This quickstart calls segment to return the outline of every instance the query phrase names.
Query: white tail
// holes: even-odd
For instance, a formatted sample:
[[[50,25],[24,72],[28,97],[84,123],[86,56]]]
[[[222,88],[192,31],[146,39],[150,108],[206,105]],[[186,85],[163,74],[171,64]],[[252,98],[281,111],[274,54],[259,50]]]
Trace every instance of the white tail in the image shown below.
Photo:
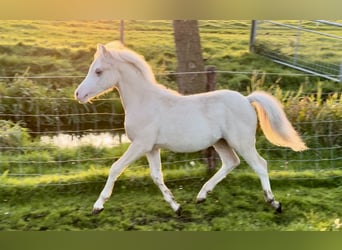
[[[256,108],[261,128],[267,139],[272,143],[279,146],[288,147],[295,151],[302,151],[307,149],[307,147],[298,134],[294,129],[291,124],[288,120],[283,110],[281,103],[275,98],[269,94],[261,91],[257,91],[246,97],[255,108]]]

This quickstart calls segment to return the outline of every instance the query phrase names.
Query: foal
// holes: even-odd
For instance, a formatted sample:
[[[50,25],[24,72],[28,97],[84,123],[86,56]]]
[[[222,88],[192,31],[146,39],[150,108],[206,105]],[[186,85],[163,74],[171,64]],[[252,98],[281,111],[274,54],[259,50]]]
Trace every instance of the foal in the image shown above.
[[[257,152],[255,146],[255,135],[258,115],[261,127],[267,139],[275,145],[289,147],[295,151],[305,150],[307,148],[286,117],[279,102],[272,96],[264,92],[257,91],[246,97],[235,91],[223,90],[187,96],[183,96],[167,89],[156,82],[153,72],[143,57],[116,42],[98,46],[87,76],[75,91],[75,98],[81,103],[89,102],[95,97],[116,88],[118,89],[125,111],[125,131],[132,143],[122,157],[112,165],[105,186],[93,208],[93,213],[97,214],[103,210],[105,201],[110,197],[116,180],[124,168],[145,154],[149,163],[152,179],[160,189],[165,199],[176,213],[180,213],[181,208],[164,182],[162,172],[160,157],[160,149],[164,148],[177,152],[192,152],[201,150],[213,145],[222,160],[222,167],[203,186],[197,196],[197,202],[202,202],[221,180],[240,163],[237,153],[242,156],[259,176],[264,193],[265,200],[273,206],[276,211],[281,212],[281,205],[273,196],[267,171],[267,163]]]

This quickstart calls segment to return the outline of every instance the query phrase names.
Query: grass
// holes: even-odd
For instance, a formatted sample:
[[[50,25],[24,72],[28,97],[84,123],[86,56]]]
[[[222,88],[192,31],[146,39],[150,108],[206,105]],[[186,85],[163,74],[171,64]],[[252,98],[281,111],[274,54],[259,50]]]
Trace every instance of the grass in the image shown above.
[[[272,208],[264,203],[259,180],[253,175],[249,173],[233,172],[228,178],[218,185],[214,191],[203,204],[195,204],[195,197],[201,186],[209,176],[201,174],[194,178],[177,180],[167,177],[167,184],[183,207],[183,214],[178,218],[163,199],[158,189],[148,177],[144,176],[130,180],[118,180],[112,198],[106,203],[106,207],[102,214],[95,216],[91,214],[91,207],[103,185],[102,181],[88,182],[73,185],[41,186],[20,185],[14,188],[9,186],[5,187],[1,193],[0,198],[3,204],[0,209],[0,230],[133,230],[156,231],[160,230],[199,231],[225,230],[230,231],[279,230],[332,231],[341,230],[340,226],[335,221],[341,218],[341,178],[306,181],[299,179],[275,178],[272,182],[275,195],[282,202],[284,210],[282,214],[275,214]]]
[[[213,173],[208,173],[205,164],[198,161],[190,165],[188,159],[193,159],[199,155],[175,154],[163,151],[162,159],[165,164],[163,173],[167,184],[183,207],[183,214],[179,217],[175,215],[151,180],[145,159],[140,160],[128,168],[117,181],[112,198],[106,204],[106,208],[102,214],[95,216],[91,214],[91,208],[103,186],[107,176],[109,163],[107,166],[98,163],[74,165],[46,166],[44,170],[33,162],[29,169],[21,168],[21,171],[38,171],[39,175],[17,177],[9,174],[15,172],[15,168],[2,174],[0,181],[1,190],[0,197],[2,204],[0,211],[0,230],[135,230],[208,231],[217,230],[238,231],[271,230],[286,231],[301,230],[305,231],[316,230],[339,231],[341,229],[337,220],[341,218],[342,169],[316,169],[291,170],[290,166],[274,168],[273,163],[270,167],[270,178],[274,193],[283,204],[284,212],[276,215],[272,208],[264,202],[260,182],[255,174],[243,163],[218,185],[204,204],[195,204],[195,198],[201,187]],[[72,159],[81,152],[85,158],[100,150],[102,154],[107,151],[84,145],[73,149],[57,151],[60,155],[63,151]],[[127,145],[109,149],[108,153],[120,155]],[[52,157],[55,147],[46,157]],[[45,156],[40,152],[40,161]]]
[[[1,75],[12,76],[17,74],[21,75],[29,69],[29,75],[69,75],[84,76],[87,71],[97,44],[119,39],[119,21],[51,21],[27,20],[13,21],[1,20],[0,25],[2,29],[0,44],[0,55]],[[248,52],[250,28],[250,21],[232,20],[213,20],[209,21],[199,21],[203,54],[207,65],[215,65],[219,70],[226,71],[250,72],[254,70],[269,72],[284,73],[299,72],[275,64],[271,61],[262,57]],[[156,21],[137,21],[131,20],[125,22],[125,42],[127,46],[132,48],[143,55],[152,66],[153,70],[158,74],[175,71],[176,63],[172,25],[171,21],[162,20]],[[237,78],[241,78],[243,74],[226,73],[218,75],[219,88],[229,88],[245,91],[245,86],[238,86]],[[282,76],[279,83],[283,88],[288,85],[305,83],[305,77]],[[173,77],[164,74],[157,77],[158,81],[174,89]],[[52,84],[62,87],[77,83],[80,79],[65,79],[63,82],[59,80],[50,80]],[[272,84],[279,79],[279,75],[267,76],[267,84]],[[319,81],[318,77],[311,77],[312,82]],[[247,75],[249,79],[253,76]]]

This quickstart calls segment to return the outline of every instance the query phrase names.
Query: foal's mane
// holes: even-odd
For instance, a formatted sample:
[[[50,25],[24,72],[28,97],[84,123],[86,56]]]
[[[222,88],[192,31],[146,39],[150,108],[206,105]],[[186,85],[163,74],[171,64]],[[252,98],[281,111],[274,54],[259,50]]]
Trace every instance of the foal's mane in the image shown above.
[[[111,42],[105,45],[106,49],[110,52],[114,59],[117,60],[131,64],[134,68],[138,70],[146,80],[153,82],[151,83],[156,83],[155,77],[153,72],[149,64],[145,61],[144,57],[133,51],[125,47],[121,42],[117,41],[113,42]]]

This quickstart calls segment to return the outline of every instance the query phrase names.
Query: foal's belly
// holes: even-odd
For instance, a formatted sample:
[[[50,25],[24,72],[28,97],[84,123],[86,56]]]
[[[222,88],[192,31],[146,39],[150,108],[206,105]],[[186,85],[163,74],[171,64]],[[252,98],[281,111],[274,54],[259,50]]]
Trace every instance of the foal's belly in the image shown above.
[[[158,136],[156,144],[157,147],[168,149],[175,152],[193,152],[201,150],[210,147],[220,139],[222,138],[222,134],[218,126],[207,126],[209,125],[204,123],[200,124],[191,123],[190,122],[191,126],[177,126],[180,124],[174,124],[174,126],[170,126],[165,130],[161,130]]]
[[[199,151],[207,148],[211,146],[220,139],[216,139],[218,140],[213,140],[207,141],[203,140],[199,141],[194,140],[192,141],[185,141],[183,140],[172,143],[159,144],[155,145],[159,148],[167,149],[173,151],[173,152],[188,153]]]

